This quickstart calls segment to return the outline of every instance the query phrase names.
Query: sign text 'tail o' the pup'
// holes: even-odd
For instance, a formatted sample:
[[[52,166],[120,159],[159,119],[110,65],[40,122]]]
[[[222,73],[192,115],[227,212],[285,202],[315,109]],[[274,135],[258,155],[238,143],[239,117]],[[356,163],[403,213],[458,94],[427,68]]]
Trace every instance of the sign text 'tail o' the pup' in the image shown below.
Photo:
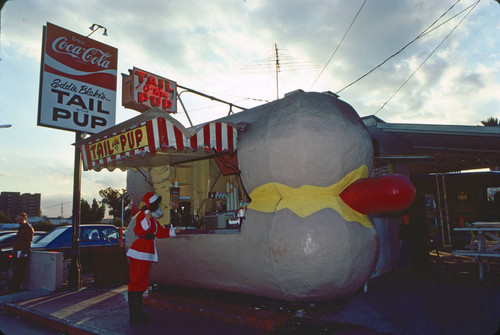
[[[133,109],[142,112],[152,108],[158,108],[170,114],[177,113],[177,86],[176,82],[134,67],[133,70],[129,70],[132,75],[123,77],[122,104],[124,107]]]
[[[48,23],[44,29],[38,115],[38,125],[43,126],[92,134],[97,133],[114,125],[115,121],[117,77],[117,49],[52,24]]]

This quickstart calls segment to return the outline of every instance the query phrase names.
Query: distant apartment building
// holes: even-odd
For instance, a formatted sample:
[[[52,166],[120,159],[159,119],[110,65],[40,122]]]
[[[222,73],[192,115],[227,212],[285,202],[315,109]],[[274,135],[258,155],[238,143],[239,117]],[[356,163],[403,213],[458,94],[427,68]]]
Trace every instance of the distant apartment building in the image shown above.
[[[28,214],[28,216],[36,216],[40,215],[41,211],[41,194],[39,193],[32,194],[28,193],[12,192],[0,192],[0,211],[2,211],[9,216],[14,220],[16,215],[21,212],[24,212]]]

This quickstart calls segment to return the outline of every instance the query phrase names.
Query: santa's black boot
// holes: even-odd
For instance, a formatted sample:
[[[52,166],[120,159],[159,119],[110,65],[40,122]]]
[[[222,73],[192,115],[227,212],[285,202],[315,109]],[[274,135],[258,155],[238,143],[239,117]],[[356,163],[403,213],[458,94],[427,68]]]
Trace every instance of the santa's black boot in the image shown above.
[[[149,323],[149,317],[142,313],[142,292],[134,291],[128,291],[128,299],[130,314],[130,318],[129,322],[132,324],[145,324]]]
[[[132,324],[136,324],[137,322],[137,311],[136,304],[135,299],[136,301],[135,295],[136,297],[135,292],[128,291],[128,301],[130,316],[129,322]]]
[[[138,296],[138,313],[142,323],[148,323],[150,322],[150,318],[148,314],[143,313],[142,309],[143,301],[143,292],[137,292]]]

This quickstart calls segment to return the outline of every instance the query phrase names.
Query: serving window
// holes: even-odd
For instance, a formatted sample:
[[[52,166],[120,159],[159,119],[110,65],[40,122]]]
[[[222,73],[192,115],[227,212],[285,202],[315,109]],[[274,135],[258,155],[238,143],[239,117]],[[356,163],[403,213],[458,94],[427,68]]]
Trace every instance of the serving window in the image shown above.
[[[202,160],[152,168],[151,173],[152,180],[155,186],[155,190],[163,199],[162,203],[165,209],[165,217],[159,220],[163,223],[170,223],[177,227],[186,227],[186,233],[222,233],[239,232],[241,225],[244,221],[244,212],[249,202],[249,198],[242,184],[239,173],[235,165],[231,165],[231,161],[236,159],[235,154],[234,157],[218,158],[214,157]]]

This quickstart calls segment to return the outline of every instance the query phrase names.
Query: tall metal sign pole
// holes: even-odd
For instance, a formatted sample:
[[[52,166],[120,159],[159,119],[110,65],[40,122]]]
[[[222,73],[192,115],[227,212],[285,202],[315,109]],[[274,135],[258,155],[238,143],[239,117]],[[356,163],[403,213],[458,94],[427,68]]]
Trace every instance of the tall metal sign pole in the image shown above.
[[[74,165],[73,203],[72,230],[72,240],[71,263],[68,275],[68,287],[72,290],[81,290],[81,265],[79,244],[80,228],[81,190],[81,172],[82,168],[81,151],[79,146],[75,146]],[[82,139],[82,133],[77,131],[75,134],[75,143]]]

